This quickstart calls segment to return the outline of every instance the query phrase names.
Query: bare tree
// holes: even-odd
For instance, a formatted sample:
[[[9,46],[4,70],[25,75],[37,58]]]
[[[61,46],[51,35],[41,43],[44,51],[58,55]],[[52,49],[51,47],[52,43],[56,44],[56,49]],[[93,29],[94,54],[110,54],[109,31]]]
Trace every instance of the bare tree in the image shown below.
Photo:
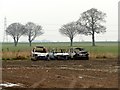
[[[95,46],[95,35],[94,37],[95,33],[97,33],[97,34],[106,32],[106,27],[101,24],[101,22],[105,22],[105,19],[104,19],[106,15],[106,13],[104,13],[101,11],[96,10],[98,9],[92,8],[91,9],[86,11],[82,13],[80,18],[77,22],[82,28],[83,26],[83,34],[88,35],[92,35],[92,46]],[[79,30],[78,31],[79,33]]]
[[[70,38],[70,43],[71,41],[70,46],[74,45],[73,44],[73,38],[78,34],[77,30],[77,26],[75,22],[70,22],[72,23],[69,23],[65,25],[62,26],[59,30],[60,33]]]
[[[23,25],[19,23],[12,23],[11,26],[10,24],[6,30],[6,33],[11,36],[13,36],[11,37],[15,40],[14,41],[15,46],[17,46],[19,38],[25,33],[24,25]]]
[[[31,22],[28,22],[25,26],[26,31],[25,35],[28,36],[28,40],[31,47],[32,40],[33,41],[38,35],[39,37],[42,33],[43,35],[42,28],[40,25],[37,25]]]

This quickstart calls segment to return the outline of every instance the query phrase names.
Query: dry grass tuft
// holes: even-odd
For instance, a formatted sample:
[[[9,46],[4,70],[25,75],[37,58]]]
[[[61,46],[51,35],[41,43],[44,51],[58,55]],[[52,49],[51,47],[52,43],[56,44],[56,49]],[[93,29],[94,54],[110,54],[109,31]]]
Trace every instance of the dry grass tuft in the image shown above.
[[[20,51],[14,52],[11,51],[7,52],[2,52],[2,59],[5,60],[21,60],[30,58],[30,52],[26,51]]]
[[[116,55],[112,53],[90,53],[90,58],[95,59],[114,59],[118,58],[118,55]]]

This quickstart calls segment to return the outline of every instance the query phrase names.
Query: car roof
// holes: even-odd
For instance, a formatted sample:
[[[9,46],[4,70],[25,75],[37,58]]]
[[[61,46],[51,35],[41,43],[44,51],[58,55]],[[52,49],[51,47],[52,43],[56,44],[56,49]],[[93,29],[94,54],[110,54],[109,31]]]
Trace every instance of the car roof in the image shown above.
[[[78,47],[74,49],[85,49],[83,48],[79,47],[81,48]]]

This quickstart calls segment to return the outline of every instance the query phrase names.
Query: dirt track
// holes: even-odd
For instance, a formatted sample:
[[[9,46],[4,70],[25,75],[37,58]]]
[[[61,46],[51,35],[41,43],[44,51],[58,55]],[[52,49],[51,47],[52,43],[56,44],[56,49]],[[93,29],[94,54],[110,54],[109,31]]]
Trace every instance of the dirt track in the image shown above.
[[[117,88],[118,86],[118,70],[117,61],[115,60],[93,60],[85,61],[79,60],[73,61],[75,60],[63,61],[58,60],[48,61],[38,61],[22,60],[18,60],[16,61],[3,61],[3,67],[2,71],[3,83],[7,82],[14,83],[18,84],[19,82],[21,88]]]

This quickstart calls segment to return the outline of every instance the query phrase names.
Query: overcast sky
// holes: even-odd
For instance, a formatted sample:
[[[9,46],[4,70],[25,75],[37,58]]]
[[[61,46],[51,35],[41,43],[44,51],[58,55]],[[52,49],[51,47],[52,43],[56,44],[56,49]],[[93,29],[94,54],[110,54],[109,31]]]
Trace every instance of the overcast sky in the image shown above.
[[[22,24],[25,24],[30,21],[40,25],[43,27],[45,33],[37,38],[35,39],[38,40],[44,40],[57,41],[61,41],[66,42],[64,41],[69,41],[69,38],[64,36],[59,33],[59,30],[62,25],[70,22],[75,21],[79,19],[81,13],[87,10],[92,8],[96,8],[101,11],[107,13],[106,22],[104,25],[108,28],[106,30],[107,32],[103,34],[96,34],[95,37],[96,41],[117,41],[118,39],[118,1],[120,0],[0,0],[0,41],[3,41],[4,29],[4,17],[8,18],[7,19],[7,26],[15,22],[18,22]],[[90,36],[79,35],[74,38],[74,41],[91,41],[91,36]],[[21,36],[20,41],[27,41],[27,37],[22,37]],[[9,41],[13,41],[11,37],[9,36],[8,35]]]

